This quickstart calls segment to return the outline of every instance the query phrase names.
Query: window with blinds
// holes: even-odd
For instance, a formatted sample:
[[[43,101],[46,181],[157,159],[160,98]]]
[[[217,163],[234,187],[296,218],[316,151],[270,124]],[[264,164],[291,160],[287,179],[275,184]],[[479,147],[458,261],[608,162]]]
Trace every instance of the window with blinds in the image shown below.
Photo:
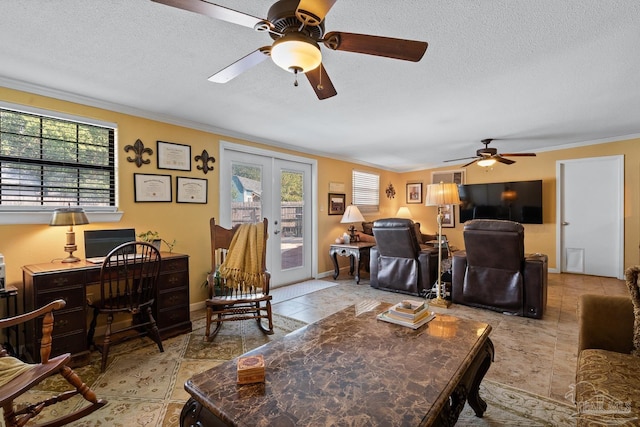
[[[353,170],[352,175],[353,204],[358,206],[359,210],[362,212],[379,212],[380,178],[378,174]]]
[[[115,170],[115,129],[107,127],[20,111],[0,107],[0,209],[40,210],[50,208],[71,206],[92,207],[115,207],[116,201]]]

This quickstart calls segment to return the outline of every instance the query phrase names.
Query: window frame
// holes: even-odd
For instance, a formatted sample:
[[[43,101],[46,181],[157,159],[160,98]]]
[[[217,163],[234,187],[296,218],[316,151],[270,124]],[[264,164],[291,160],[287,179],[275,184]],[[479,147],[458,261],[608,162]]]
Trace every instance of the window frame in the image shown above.
[[[114,206],[93,206],[75,205],[84,209],[90,222],[118,222],[124,213],[118,210],[119,193],[118,164],[119,159],[118,152],[118,128],[116,123],[103,121],[45,109],[2,101],[0,99],[0,108],[17,112],[49,118],[56,120],[66,121],[93,126],[109,128],[113,130],[113,137],[114,175],[113,180],[115,187]],[[64,205],[37,206],[22,206],[0,205],[0,225],[11,224],[46,224],[50,222],[53,210]]]

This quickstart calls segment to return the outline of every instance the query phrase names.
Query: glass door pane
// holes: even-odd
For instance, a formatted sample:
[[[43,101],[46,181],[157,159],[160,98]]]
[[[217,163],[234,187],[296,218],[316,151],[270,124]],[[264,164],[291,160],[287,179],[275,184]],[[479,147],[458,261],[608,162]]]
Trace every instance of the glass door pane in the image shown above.
[[[231,193],[231,227],[243,223],[253,223],[261,221],[263,217],[262,200],[262,167],[258,165],[254,165],[232,162]]]
[[[281,243],[280,247],[281,255],[281,266],[282,270],[303,266],[303,249],[304,237],[303,233],[304,217],[303,182],[304,175],[300,172],[292,171],[282,171],[281,176],[281,199],[280,203],[281,215]]]

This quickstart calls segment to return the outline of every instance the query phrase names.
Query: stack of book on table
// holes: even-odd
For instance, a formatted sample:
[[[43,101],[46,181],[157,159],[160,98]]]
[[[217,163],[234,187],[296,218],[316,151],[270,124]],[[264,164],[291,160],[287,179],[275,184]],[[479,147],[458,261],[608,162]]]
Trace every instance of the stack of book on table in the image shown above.
[[[237,384],[248,384],[252,383],[265,382],[265,365],[263,355],[257,355],[253,356],[239,357],[237,364]]]
[[[384,321],[401,325],[416,329],[433,319],[435,317],[435,313],[428,310],[428,304],[423,300],[404,300],[399,303],[394,305],[388,310],[378,315],[377,318]]]

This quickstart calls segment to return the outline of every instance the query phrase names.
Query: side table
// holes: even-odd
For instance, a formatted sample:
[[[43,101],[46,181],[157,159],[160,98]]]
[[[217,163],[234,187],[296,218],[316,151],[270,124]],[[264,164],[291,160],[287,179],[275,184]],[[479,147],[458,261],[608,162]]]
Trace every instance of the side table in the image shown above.
[[[359,273],[362,262],[366,261],[365,267],[368,272],[369,269],[370,248],[376,245],[375,243],[367,242],[355,242],[357,243],[343,244],[332,244],[330,247],[329,253],[334,265],[334,273],[333,278],[336,279],[339,275],[339,267],[337,257],[338,256],[350,257],[350,274],[354,276],[354,266],[355,268],[355,279],[357,284],[359,284],[360,277]]]

